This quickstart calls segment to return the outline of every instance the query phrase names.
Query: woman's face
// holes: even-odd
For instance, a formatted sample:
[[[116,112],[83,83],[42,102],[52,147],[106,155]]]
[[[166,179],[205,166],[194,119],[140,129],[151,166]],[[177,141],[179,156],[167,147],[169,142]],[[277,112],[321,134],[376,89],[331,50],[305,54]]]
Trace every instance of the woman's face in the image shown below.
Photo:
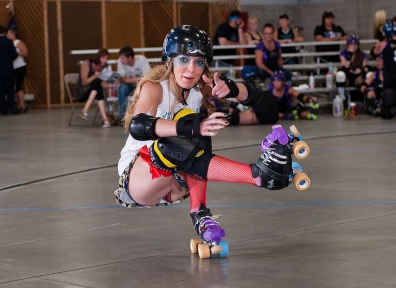
[[[107,55],[103,55],[105,56],[100,57],[100,63],[102,67],[105,67],[108,59],[110,57]]]
[[[290,21],[286,18],[283,18],[279,19],[279,26],[284,29],[288,28],[289,26]]]
[[[279,80],[275,80],[271,82],[273,82],[273,85],[275,90],[279,90],[282,89],[283,85],[284,82]]]
[[[249,29],[253,31],[256,31],[258,26],[258,23],[254,20],[249,20],[248,25]]]
[[[354,52],[358,49],[359,45],[355,43],[352,43],[347,45],[348,51]]]
[[[270,27],[266,27],[265,29],[264,27],[263,33],[264,39],[267,41],[271,41],[273,40],[273,36],[274,32],[272,28]]]
[[[332,26],[334,23],[334,18],[332,17],[327,17],[329,18],[325,18],[325,19],[324,23],[325,21],[325,26]]]
[[[181,87],[186,89],[190,89],[194,87],[198,82],[202,76],[205,65],[205,60],[203,57],[199,57],[183,55],[179,55],[174,58],[173,64],[173,70],[177,84]]]

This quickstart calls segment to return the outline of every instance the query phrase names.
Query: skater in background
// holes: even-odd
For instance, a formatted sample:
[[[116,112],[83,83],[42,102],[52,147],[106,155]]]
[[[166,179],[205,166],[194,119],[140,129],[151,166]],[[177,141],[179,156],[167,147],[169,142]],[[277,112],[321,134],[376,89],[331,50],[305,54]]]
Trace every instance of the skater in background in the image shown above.
[[[383,69],[384,65],[383,60],[383,55],[379,54],[376,58],[376,64],[377,70],[373,72],[368,72],[367,77],[360,87],[360,91],[365,94],[365,112],[376,117],[380,116],[382,99],[383,89],[383,80],[384,82]]]
[[[338,92],[341,98],[344,102],[344,107],[347,108],[349,103],[347,98],[345,94],[345,88],[350,86],[355,87],[359,89],[360,85],[363,83],[366,73],[370,71],[370,67],[368,65],[368,59],[366,54],[361,50],[360,45],[360,40],[358,36],[354,35],[349,35],[346,42],[347,48],[341,51],[339,58],[342,66],[340,70],[336,74],[336,85],[338,89]],[[350,97],[355,101],[359,101],[363,102],[363,95],[359,93],[354,97]]]
[[[218,72],[211,76],[208,64],[213,60],[213,44],[205,32],[193,26],[184,25],[172,29],[165,37],[162,53],[162,59],[166,64],[158,66],[145,75],[138,84],[124,118],[126,128],[130,134],[122,151],[118,166],[118,172],[120,176],[118,189],[114,192],[117,203],[127,207],[143,207],[171,203],[190,196],[190,213],[195,229],[200,236],[209,229],[207,225],[209,221],[222,238],[225,232],[211,216],[211,212],[206,206],[206,191],[208,181],[217,181],[243,183],[271,189],[282,189],[288,185],[288,176],[291,172],[291,157],[285,145],[274,143],[278,155],[285,155],[287,160],[280,165],[269,159],[264,172],[255,164],[244,164],[213,154],[211,144],[211,137],[216,136],[218,132],[229,125],[226,113],[214,112],[210,100],[213,96],[232,101],[239,101],[244,105],[250,105],[262,100],[262,89],[251,83],[236,83],[229,79],[219,77]],[[274,168],[282,179],[273,179],[267,175]],[[202,105],[207,109],[209,117],[198,114]]]
[[[377,43],[377,44],[373,52],[377,55],[382,53],[384,66],[383,69],[383,76],[384,78],[383,87],[382,103],[381,108],[381,117],[384,119],[390,119],[396,116],[396,61],[395,57],[396,53],[396,21],[388,21],[384,24],[383,28],[386,38],[384,41]]]
[[[260,103],[255,104],[249,109],[241,112],[233,102],[230,105],[231,109],[228,118],[231,125],[244,125],[267,124],[273,124],[279,119],[294,120],[301,119],[316,120],[318,112],[319,105],[316,97],[310,97],[306,95],[303,95],[285,83],[286,77],[282,71],[275,71],[271,76],[271,82],[266,90],[263,94],[265,95]],[[309,104],[311,107],[305,107],[305,104]]]

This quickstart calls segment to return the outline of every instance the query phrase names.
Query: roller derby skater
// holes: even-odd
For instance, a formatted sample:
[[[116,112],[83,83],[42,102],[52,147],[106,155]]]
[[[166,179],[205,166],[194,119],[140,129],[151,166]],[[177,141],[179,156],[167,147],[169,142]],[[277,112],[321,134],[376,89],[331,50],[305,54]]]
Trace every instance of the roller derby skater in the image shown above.
[[[339,95],[344,102],[344,113],[347,114],[349,113],[349,105],[352,99],[354,101],[359,101],[363,102],[363,94],[360,93],[360,91],[355,94],[357,95],[352,95],[351,99],[346,98],[349,95],[345,95],[345,88],[350,86],[355,87],[359,89],[360,85],[364,82],[364,75],[370,71],[370,67],[368,65],[368,59],[366,54],[361,50],[360,45],[360,40],[358,36],[354,35],[348,36],[346,41],[347,47],[345,50],[341,51],[340,55],[341,69],[336,74],[336,85]]]
[[[374,53],[378,55],[381,54],[383,55],[383,61],[385,64],[383,70],[383,76],[384,80],[383,85],[383,92],[381,106],[381,112],[380,114],[383,119],[393,119],[396,115],[396,62],[395,58],[396,52],[396,21],[387,21],[383,26],[383,30],[386,37],[385,40],[377,43],[374,49]]]
[[[213,60],[213,48],[211,40],[205,32],[193,26],[185,25],[172,29],[165,37],[162,53],[162,59],[166,64],[158,66],[144,76],[134,92],[133,99],[124,116],[125,127],[129,134],[118,164],[118,171],[120,178],[118,189],[114,192],[117,203],[126,207],[148,207],[172,203],[190,197],[190,216],[201,243],[192,241],[191,252],[198,252],[201,258],[207,258],[213,255],[224,256],[228,254],[228,245],[223,239],[226,234],[207,207],[206,200],[207,181],[216,181],[249,184],[269,189],[268,185],[273,179],[273,189],[281,189],[289,186],[292,173],[292,164],[290,160],[290,139],[286,144],[270,137],[273,146],[258,159],[265,165],[254,164],[249,165],[219,156],[212,153],[211,137],[216,136],[220,130],[230,125],[226,113],[214,112],[210,100],[213,96],[250,106],[262,100],[262,90],[250,82],[236,83],[229,79],[219,77],[218,73],[210,75],[208,63]],[[209,115],[202,115],[198,113],[203,104]],[[274,155],[283,159],[282,165],[274,162]]]
[[[365,81],[360,85],[360,91],[365,94],[365,103],[364,107],[367,114],[376,117],[380,116],[381,110],[381,106],[383,90],[383,83],[384,79],[383,74],[383,69],[384,65],[383,60],[383,56],[384,55],[380,54],[376,56],[376,63],[377,69],[376,71],[367,73]]]
[[[268,87],[273,96],[276,100],[279,111],[279,118],[282,119],[293,120],[304,119],[313,120],[317,120],[319,105],[316,97],[309,97],[309,96],[300,94],[298,91],[289,86],[285,84],[286,78],[282,71],[275,71],[271,77],[271,82]],[[297,105],[294,104],[295,100],[297,100]],[[306,104],[310,106],[306,107]]]

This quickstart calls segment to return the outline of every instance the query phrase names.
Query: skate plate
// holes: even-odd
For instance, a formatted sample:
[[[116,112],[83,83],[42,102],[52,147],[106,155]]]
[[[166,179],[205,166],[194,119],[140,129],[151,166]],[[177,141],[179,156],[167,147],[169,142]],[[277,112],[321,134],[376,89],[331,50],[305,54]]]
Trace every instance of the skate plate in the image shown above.
[[[199,238],[197,239],[191,239],[190,242],[190,250],[192,254],[196,254],[198,253],[199,258],[202,259],[206,259],[210,258],[214,256],[224,257],[228,255],[229,253],[228,242],[223,240],[217,243],[211,244],[201,241],[203,240]]]

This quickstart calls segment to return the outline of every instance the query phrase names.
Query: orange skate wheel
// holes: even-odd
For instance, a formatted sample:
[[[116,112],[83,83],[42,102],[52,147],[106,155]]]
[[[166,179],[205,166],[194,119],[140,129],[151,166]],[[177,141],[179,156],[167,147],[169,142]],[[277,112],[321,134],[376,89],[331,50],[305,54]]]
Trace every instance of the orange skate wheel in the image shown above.
[[[297,173],[293,178],[293,183],[298,190],[305,190],[309,188],[310,184],[310,178],[306,175],[308,174],[302,173]]]
[[[210,258],[210,248],[208,244],[207,243],[203,243],[198,245],[198,254],[200,259],[205,259]]]
[[[202,242],[202,240],[198,238],[199,239],[191,239],[190,242],[190,249],[192,254],[197,254],[198,252],[198,244],[201,244]]]
[[[220,254],[222,251],[222,247],[219,245],[215,245],[210,248],[212,249],[210,249],[212,254]]]
[[[290,130],[295,137],[298,137],[300,134],[296,127],[294,126],[296,125],[292,125],[290,128]]]
[[[293,144],[292,149],[293,154],[299,159],[303,159],[307,157],[310,153],[310,149],[308,145],[307,145],[305,141],[298,141]]]

